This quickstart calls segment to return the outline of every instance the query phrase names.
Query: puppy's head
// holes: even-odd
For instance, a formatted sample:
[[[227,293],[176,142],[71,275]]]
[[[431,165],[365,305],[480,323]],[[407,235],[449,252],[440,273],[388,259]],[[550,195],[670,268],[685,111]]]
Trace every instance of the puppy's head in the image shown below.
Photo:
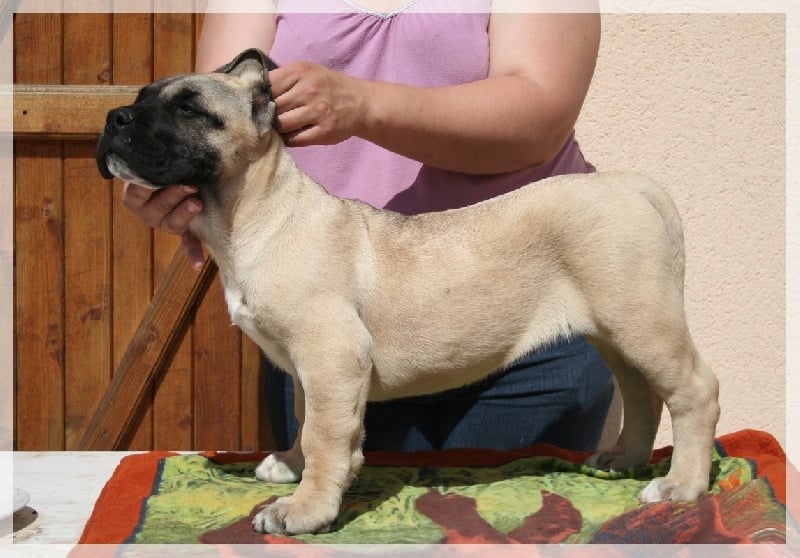
[[[158,81],[141,89],[134,103],[110,111],[97,146],[96,157],[101,174],[106,178],[114,176],[126,181],[157,189],[172,184],[181,184],[201,187],[215,184],[226,176],[239,172],[266,150],[271,140],[275,109],[267,72],[277,66],[261,51],[252,49],[242,53],[228,64],[212,73],[182,75]]]

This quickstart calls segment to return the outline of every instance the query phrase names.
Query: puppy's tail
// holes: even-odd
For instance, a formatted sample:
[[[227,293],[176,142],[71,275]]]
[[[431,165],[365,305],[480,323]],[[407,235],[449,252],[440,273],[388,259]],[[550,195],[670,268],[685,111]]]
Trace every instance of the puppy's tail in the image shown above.
[[[678,210],[673,200],[669,195],[659,184],[647,177],[641,177],[639,182],[638,189],[641,195],[654,207],[661,217],[665,228],[667,248],[666,253],[670,255],[673,275],[682,293],[684,287],[685,265],[685,257],[684,236],[681,218]]]

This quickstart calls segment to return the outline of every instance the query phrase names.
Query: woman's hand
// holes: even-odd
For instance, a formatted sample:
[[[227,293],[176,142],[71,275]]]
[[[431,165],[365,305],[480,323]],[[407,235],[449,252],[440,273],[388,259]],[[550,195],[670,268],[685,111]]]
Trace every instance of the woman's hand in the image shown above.
[[[202,205],[199,199],[194,196],[197,191],[195,187],[175,185],[158,190],[154,190],[129,183],[124,183],[121,197],[123,205],[139,218],[151,227],[173,234],[181,236],[183,248],[192,266],[196,269],[200,269],[205,261],[200,241],[188,229],[189,222],[202,210]]]
[[[326,145],[338,143],[358,133],[361,116],[364,112],[364,95],[361,80],[329,69],[321,65],[308,62],[294,62],[273,70],[268,74],[278,110],[278,129],[288,146]]]

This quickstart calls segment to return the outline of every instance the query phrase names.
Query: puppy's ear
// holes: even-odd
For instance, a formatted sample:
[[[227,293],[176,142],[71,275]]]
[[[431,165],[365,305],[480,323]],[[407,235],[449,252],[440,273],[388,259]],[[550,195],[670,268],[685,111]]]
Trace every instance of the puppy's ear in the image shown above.
[[[264,80],[268,82],[266,74],[271,70],[277,68],[277,64],[273,61],[262,51],[256,48],[252,48],[244,51],[235,57],[232,61],[214,71],[220,73],[225,73],[239,76],[248,71],[258,71],[264,75]]]
[[[278,67],[265,53],[258,49],[248,49],[240,54],[227,64],[215,71],[219,73],[225,73],[241,77],[249,73],[254,73],[254,80],[252,98],[252,117],[261,137],[272,129],[274,121],[276,108],[268,77],[268,72]]]
[[[252,94],[252,118],[260,137],[270,132],[274,126],[276,113],[276,104],[272,96],[268,82],[258,86],[254,86]]]

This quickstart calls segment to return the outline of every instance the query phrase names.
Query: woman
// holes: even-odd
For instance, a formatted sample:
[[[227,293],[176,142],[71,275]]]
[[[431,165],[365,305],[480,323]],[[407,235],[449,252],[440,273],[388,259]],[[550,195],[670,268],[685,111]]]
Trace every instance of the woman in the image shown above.
[[[322,0],[317,2],[277,1],[274,14],[206,14],[197,55],[197,71],[212,71],[246,48],[259,47],[280,65],[268,74],[278,107],[277,126],[298,165],[336,196],[365,200],[374,206],[409,214],[466,206],[552,175],[593,171],[575,141],[573,129],[594,71],[600,35],[599,14],[492,14],[489,0],[460,1],[457,8],[471,13],[446,13],[448,4],[436,0],[355,2],[344,0]],[[611,376],[597,353],[583,338],[565,340],[536,352],[478,384],[440,394],[368,405],[366,420],[366,449],[426,450],[459,447],[514,448],[545,441],[570,449],[596,450],[613,392]],[[202,208],[192,188],[174,186],[156,193],[126,184],[122,202],[148,224],[182,236],[185,249],[195,265],[202,263],[202,249],[185,227]],[[278,449],[290,448],[298,431],[292,416],[292,390],[284,375],[266,362],[269,406]]]

